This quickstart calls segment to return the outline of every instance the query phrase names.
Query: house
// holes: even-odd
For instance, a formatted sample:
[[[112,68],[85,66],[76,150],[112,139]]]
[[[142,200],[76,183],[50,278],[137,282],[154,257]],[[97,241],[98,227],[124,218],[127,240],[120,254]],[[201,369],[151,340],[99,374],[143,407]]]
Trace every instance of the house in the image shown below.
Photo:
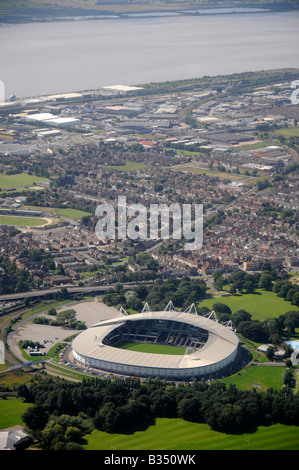
[[[53,275],[45,278],[45,280],[44,284],[47,285],[61,285],[69,283],[72,281],[71,277],[63,275]]]
[[[16,449],[20,444],[25,442],[29,439],[27,434],[22,426],[17,425],[10,428],[2,429],[0,432],[0,450],[16,450]]]
[[[144,141],[139,141],[139,144],[143,145],[144,148],[153,148],[157,146],[157,142],[150,141],[146,141],[142,140]]]

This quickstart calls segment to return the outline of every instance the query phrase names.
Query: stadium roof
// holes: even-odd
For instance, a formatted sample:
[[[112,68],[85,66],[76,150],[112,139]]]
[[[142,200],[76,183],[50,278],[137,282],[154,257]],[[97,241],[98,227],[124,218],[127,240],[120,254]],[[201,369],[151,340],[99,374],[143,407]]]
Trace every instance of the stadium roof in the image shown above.
[[[185,312],[169,311],[160,311],[158,312],[146,312],[133,315],[119,317],[101,322],[86,330],[76,337],[72,344],[73,349],[79,354],[101,361],[124,364],[135,366],[180,369],[198,368],[211,365],[221,361],[227,357],[234,353],[239,344],[239,339],[232,329],[210,318]],[[202,348],[190,354],[180,355],[152,354],[122,349],[103,344],[103,341],[107,334],[117,327],[126,323],[139,320],[168,320],[177,321],[204,329],[210,333],[207,341]]]

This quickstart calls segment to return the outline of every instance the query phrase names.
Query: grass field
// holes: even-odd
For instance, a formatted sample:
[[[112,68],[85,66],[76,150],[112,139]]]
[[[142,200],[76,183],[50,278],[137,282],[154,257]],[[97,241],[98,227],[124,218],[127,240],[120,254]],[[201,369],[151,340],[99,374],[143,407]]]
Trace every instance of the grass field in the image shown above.
[[[8,175],[0,174],[0,187],[3,192],[6,188],[19,187],[23,187],[28,185],[32,185],[33,183],[37,183],[37,184],[47,180],[46,178],[33,175],[29,175],[25,173],[17,173],[19,174]]]
[[[221,380],[223,382],[227,385],[231,384],[235,384],[238,389],[243,390],[249,390],[255,388],[262,391],[268,388],[273,388],[273,390],[280,390],[282,387],[282,376],[285,370],[285,366],[272,366],[252,365],[250,368],[243,369],[239,372]]]
[[[23,209],[38,210],[42,210],[44,209],[46,211],[53,212],[58,215],[62,217],[65,217],[73,219],[80,219],[84,216],[87,216],[92,215],[91,213],[75,209],[69,208],[62,208],[48,207],[44,207],[28,205],[26,205],[22,206]]]
[[[291,128],[284,128],[276,130],[275,129],[275,134],[280,135],[282,135],[286,137],[297,136],[298,138],[299,134],[299,127],[295,127]]]
[[[231,173],[223,172],[219,171],[215,169],[211,169],[207,168],[207,169],[200,168],[190,163],[183,164],[184,164],[175,165],[171,167],[173,170],[178,171],[189,172],[193,174],[206,174],[211,176],[218,177],[224,179],[229,179],[232,181],[237,181],[245,177],[243,176],[245,175],[239,175]]]
[[[257,289],[255,293],[249,294],[234,294],[205,300],[199,304],[199,307],[207,306],[207,307],[212,309],[213,304],[219,302],[225,304],[231,308],[232,312],[243,309],[251,313],[252,319],[256,319],[263,321],[269,317],[277,317],[291,310],[299,310],[299,308],[272,292]]]
[[[111,169],[115,169],[119,171],[135,171],[146,168],[147,166],[146,164],[134,162],[127,161],[126,160],[125,165],[118,165],[120,166],[114,165],[107,165],[106,167]]]
[[[157,418],[155,424],[151,425],[144,431],[138,431],[131,434],[110,434],[100,431],[95,431],[85,437],[88,443],[83,447],[87,450],[129,450],[299,450],[299,427],[293,426],[274,425],[267,427],[260,427],[256,432],[237,435],[225,434],[213,431],[207,425],[189,422],[179,419]],[[18,399],[0,400],[0,429],[23,424],[21,417],[23,413],[31,404],[27,404]]]
[[[28,406],[32,405],[25,403],[18,399],[5,399],[7,400],[0,399],[0,429],[5,429],[5,428],[17,425],[22,425],[23,423],[21,417],[24,412]]]
[[[157,418],[156,423],[148,428],[146,431],[139,431],[132,434],[110,434],[99,431],[95,431],[86,437],[89,443],[83,447],[87,450],[199,450],[299,450],[299,427],[293,426],[274,425],[269,427],[260,427],[255,433],[234,435],[220,433],[212,430],[205,424],[192,423],[179,419]]]
[[[75,209],[67,208],[65,209],[54,209],[54,210],[58,216],[59,215],[63,217],[67,217],[73,219],[80,219],[84,216],[87,216],[92,215],[91,213]]]
[[[256,142],[256,143],[241,145],[231,146],[232,150],[236,150],[238,151],[259,149],[267,147],[273,144],[270,142]]]
[[[122,341],[116,345],[118,348],[130,350],[139,352],[159,354],[176,355],[185,355],[185,348],[169,346],[156,344],[143,343],[124,341]]]
[[[47,223],[47,220],[41,218],[33,217],[28,217],[10,216],[6,216],[0,215],[0,225],[9,225],[18,226],[35,227],[43,225]]]

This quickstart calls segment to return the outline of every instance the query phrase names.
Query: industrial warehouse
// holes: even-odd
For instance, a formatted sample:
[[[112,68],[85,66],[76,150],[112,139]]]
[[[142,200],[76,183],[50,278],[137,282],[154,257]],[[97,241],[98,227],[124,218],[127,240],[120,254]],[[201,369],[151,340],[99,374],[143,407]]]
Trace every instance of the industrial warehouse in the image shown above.
[[[114,373],[139,377],[158,377],[175,380],[186,380],[200,377],[213,376],[230,365],[236,359],[239,348],[239,340],[231,323],[220,325],[214,312],[210,312],[207,316],[201,316],[196,313],[192,313],[192,306],[184,312],[176,311],[170,306],[163,311],[143,311],[138,314],[121,316],[95,324],[77,336],[72,343],[73,355],[74,359],[85,366],[94,368]],[[159,354],[139,352],[121,348],[117,346],[124,340],[152,344],[160,344],[185,348],[184,355]]]

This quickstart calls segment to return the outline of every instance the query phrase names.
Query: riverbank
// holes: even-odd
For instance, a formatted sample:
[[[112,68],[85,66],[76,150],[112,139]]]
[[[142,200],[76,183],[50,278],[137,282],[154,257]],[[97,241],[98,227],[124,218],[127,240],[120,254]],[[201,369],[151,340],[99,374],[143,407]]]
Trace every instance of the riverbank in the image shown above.
[[[99,4],[89,4],[83,7],[76,7],[77,1],[70,4],[66,1],[59,6],[53,2],[40,0],[39,2],[8,0],[4,0],[0,5],[0,25],[11,24],[47,22],[101,20],[108,19],[119,19],[152,18],[174,16],[206,16],[262,13],[287,12],[299,9],[298,5],[286,3],[279,3],[277,4],[260,2],[253,4],[248,3],[244,5],[244,2],[239,4],[227,2],[227,3],[213,7],[206,5],[184,2],[162,3],[156,4],[139,2],[131,4],[132,3],[111,4],[107,3]]]

